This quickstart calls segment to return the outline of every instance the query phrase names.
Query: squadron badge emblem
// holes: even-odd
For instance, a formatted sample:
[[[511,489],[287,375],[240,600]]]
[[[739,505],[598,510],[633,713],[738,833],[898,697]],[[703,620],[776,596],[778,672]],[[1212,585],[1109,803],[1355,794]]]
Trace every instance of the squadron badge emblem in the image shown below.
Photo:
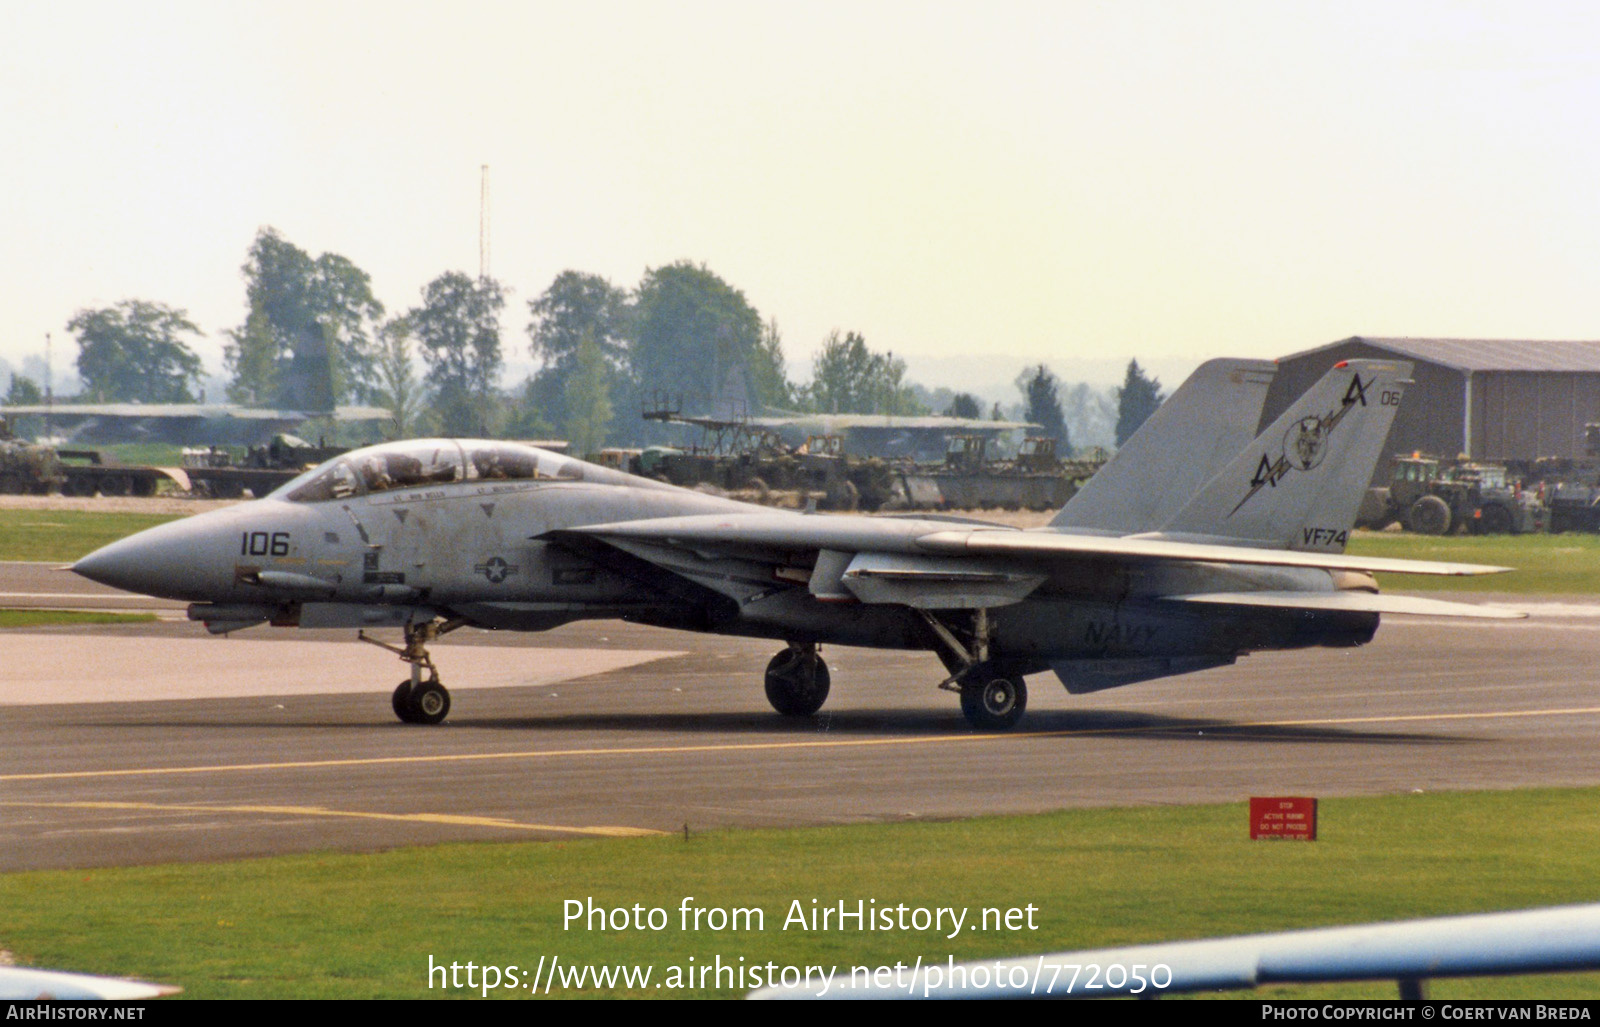
[[[1302,419],[1290,427],[1284,438],[1284,454],[1293,465],[1304,472],[1315,468],[1322,462],[1328,447],[1329,428],[1322,417],[1311,416]]]

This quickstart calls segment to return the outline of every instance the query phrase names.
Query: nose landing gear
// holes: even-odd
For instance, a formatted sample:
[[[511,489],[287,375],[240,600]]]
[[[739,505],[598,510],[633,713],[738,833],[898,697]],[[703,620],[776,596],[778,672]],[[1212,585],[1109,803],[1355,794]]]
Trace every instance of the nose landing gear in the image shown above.
[[[828,696],[831,680],[827,666],[813,643],[790,643],[788,648],[775,655],[767,666],[764,682],[766,695],[774,709],[784,716],[797,717],[811,716],[819,710]]]
[[[437,624],[433,620],[405,625],[405,647],[398,647],[358,632],[358,639],[393,652],[411,667],[411,676],[399,684],[392,695],[392,708],[401,722],[417,724],[436,724],[442,722],[449,713],[451,702],[450,694],[440,681],[437,670],[426,648],[428,642],[463,625],[465,621],[457,619]]]
[[[405,723],[435,724],[444,720],[450,709],[450,697],[448,691],[435,676],[426,681],[402,680],[391,697],[393,709],[399,719]]]

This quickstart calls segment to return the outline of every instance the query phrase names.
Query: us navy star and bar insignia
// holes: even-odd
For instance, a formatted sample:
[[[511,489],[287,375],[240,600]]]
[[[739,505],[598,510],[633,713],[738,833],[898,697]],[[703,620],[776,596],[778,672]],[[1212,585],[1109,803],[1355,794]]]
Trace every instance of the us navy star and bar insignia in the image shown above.
[[[474,566],[474,572],[481,574],[491,583],[503,583],[509,575],[518,573],[520,569],[517,565],[511,565],[501,557],[497,555],[484,562]]]

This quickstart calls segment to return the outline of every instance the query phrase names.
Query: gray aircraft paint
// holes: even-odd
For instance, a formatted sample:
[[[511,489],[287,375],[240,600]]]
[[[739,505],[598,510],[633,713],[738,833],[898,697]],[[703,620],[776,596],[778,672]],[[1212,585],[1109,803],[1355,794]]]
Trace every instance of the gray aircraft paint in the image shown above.
[[[401,626],[420,648],[431,622],[538,631],[584,617],[617,617],[661,626],[776,639],[801,648],[819,643],[934,650],[962,688],[972,679],[999,682],[1050,669],[1075,693],[1224,665],[1253,650],[1363,644],[1385,610],[1499,617],[1512,613],[1438,602],[1422,611],[1404,597],[1377,596],[1370,571],[1465,574],[1492,568],[1334,555],[1331,544],[1304,545],[1306,527],[1346,534],[1409,369],[1393,362],[1354,361],[1336,368],[1263,435],[1242,448],[1160,534],[1017,530],[950,520],[809,515],[758,507],[674,487],[515,444],[472,440],[415,440],[356,450],[306,474],[264,499],[151,529],[90,554],[73,569],[105,584],[191,602],[190,616],[224,632],[267,621],[281,626]],[[1184,386],[1176,414],[1155,424],[1148,439],[1181,438],[1183,415],[1210,425],[1219,413],[1204,392],[1231,368],[1225,361]],[[1234,361],[1244,374],[1222,393],[1255,395],[1260,362]],[[1161,473],[1186,473],[1161,452],[1148,457]],[[1116,473],[1136,483],[1139,446]],[[1160,506],[1136,504],[1136,520]]]
[[[1165,538],[1221,538],[1298,551],[1343,552],[1359,505],[1408,383],[1412,364],[1398,361],[1352,360],[1336,366],[1217,474],[1189,504],[1162,527]]]
[[[1122,535],[1156,530],[1165,524],[1189,499],[1255,438],[1267,392],[1278,368],[1272,361],[1220,358],[1203,363],[1137,430],[1107,463],[1061,509],[1050,523],[1054,528],[1104,531]]]

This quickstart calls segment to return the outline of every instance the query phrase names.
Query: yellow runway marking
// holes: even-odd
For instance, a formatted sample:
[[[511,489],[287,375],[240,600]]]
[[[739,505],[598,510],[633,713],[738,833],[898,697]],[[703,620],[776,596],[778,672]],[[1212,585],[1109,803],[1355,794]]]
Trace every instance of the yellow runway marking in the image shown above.
[[[1128,726],[998,734],[945,735],[909,738],[829,739],[799,741],[541,750],[297,761],[204,766],[190,766],[27,773],[0,775],[0,782],[89,779],[158,775],[318,769],[541,759],[564,757],[629,756],[869,747],[1018,743],[1040,739],[1186,731],[1184,726],[1162,725],[1142,727]],[[1222,732],[1255,729],[1321,727],[1590,715],[1600,714],[1600,707],[1424,714],[1221,723],[1196,722],[1195,729]]]
[[[389,821],[483,827],[613,837],[635,837],[661,835],[667,832],[648,829],[614,826],[580,827],[528,823],[488,817],[429,813],[399,814],[338,810],[319,807],[260,805],[196,805],[103,801],[59,802],[7,802],[0,802],[1,807],[180,812],[251,813],[278,815],[368,819]]]

